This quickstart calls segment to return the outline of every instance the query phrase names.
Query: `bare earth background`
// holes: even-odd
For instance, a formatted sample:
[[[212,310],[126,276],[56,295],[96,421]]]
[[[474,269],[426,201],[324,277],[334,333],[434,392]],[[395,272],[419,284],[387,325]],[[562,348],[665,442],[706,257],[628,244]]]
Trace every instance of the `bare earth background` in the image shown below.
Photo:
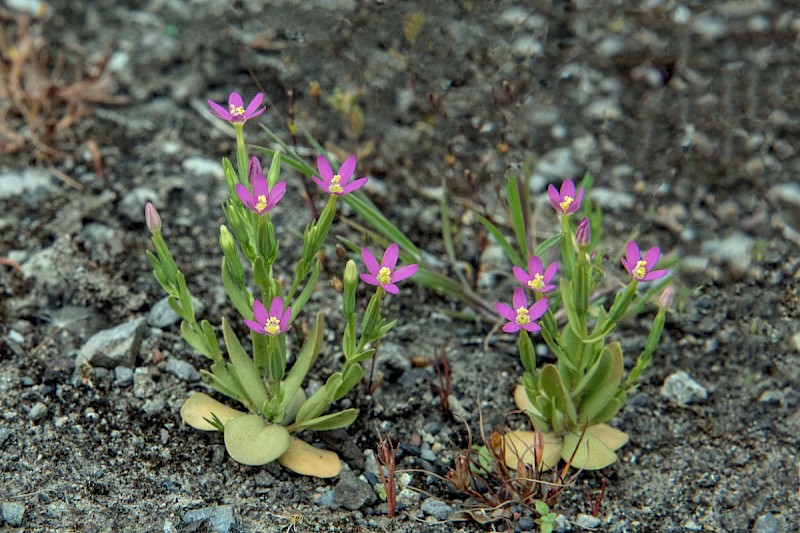
[[[444,261],[437,204],[444,185],[449,195],[459,257],[481,275],[477,281],[488,299],[508,299],[507,271],[471,214],[471,207],[504,220],[497,199],[507,173],[529,177],[538,206],[548,183],[593,172],[596,200],[604,207],[608,273],[618,276],[621,247],[636,229],[643,247],[656,244],[680,261],[676,306],[653,364],[637,394],[613,423],[631,435],[619,463],[598,473],[584,473],[559,501],[563,531],[591,524],[584,487],[597,491],[604,477],[608,486],[597,531],[796,531],[797,526],[800,365],[800,189],[798,177],[800,10],[792,0],[600,2],[418,1],[100,1],[90,2],[5,0],[2,16],[2,146],[8,151],[0,165],[0,529],[32,531],[475,531],[504,527],[454,521],[464,504],[443,485],[416,471],[402,479],[440,499],[405,491],[399,518],[392,523],[374,489],[378,482],[370,455],[378,426],[403,445],[398,468],[423,468],[443,475],[467,440],[465,425],[439,411],[432,367],[412,367],[412,356],[429,356],[446,344],[453,375],[453,397],[473,431],[499,424],[513,407],[510,394],[521,371],[511,337],[495,336],[482,348],[490,326],[447,319],[442,310],[462,310],[459,303],[408,283],[387,307],[401,321],[379,353],[376,369],[384,380],[371,398],[356,390],[341,403],[359,407],[363,415],[349,430],[308,436],[339,454],[347,465],[338,479],[318,480],[294,475],[277,466],[243,467],[226,456],[220,435],[201,434],[181,425],[177,410],[190,391],[203,389],[194,370],[207,363],[181,342],[177,326],[150,310],[163,296],[144,256],[150,240],[142,221],[145,200],[158,204],[170,245],[208,319],[234,315],[220,286],[217,238],[225,189],[218,160],[232,154],[233,136],[207,112],[206,98],[225,101],[230,91],[267,93],[271,108],[259,120],[291,141],[286,125],[289,114],[336,154],[359,153],[358,174],[371,176],[368,194],[414,241]],[[84,101],[86,116],[55,134],[46,153],[7,93],[24,12],[34,12],[27,33],[37,39],[39,65],[63,86],[100,75],[63,98],[49,112],[61,119],[67,102]],[[132,327],[118,343],[143,335],[132,360],[75,368],[75,358],[93,334],[126,323]],[[286,170],[289,192],[275,214],[286,269],[290,269],[308,213],[301,199],[302,178]],[[310,381],[318,383],[338,366],[338,296],[323,282],[312,307],[327,309],[327,347]],[[667,375],[683,369],[698,386],[685,406],[659,393]],[[627,354],[640,351],[652,314],[647,312],[618,331]],[[363,127],[349,120],[328,101],[338,91],[363,111]],[[558,229],[546,207],[537,216],[537,231],[544,239]],[[520,507],[515,529],[534,528],[531,514]],[[331,248],[326,280],[345,266]],[[249,142],[268,143],[255,122],[246,127]],[[332,233],[362,239],[354,229],[338,223]]]

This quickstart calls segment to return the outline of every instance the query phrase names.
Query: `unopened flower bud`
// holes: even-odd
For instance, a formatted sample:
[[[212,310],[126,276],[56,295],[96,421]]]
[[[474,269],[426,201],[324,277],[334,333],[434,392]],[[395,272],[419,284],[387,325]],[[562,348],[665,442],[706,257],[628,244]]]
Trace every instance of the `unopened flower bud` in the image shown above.
[[[577,227],[576,234],[576,241],[579,247],[584,248],[588,247],[591,241],[591,227],[588,218],[583,218],[579,223]]]
[[[156,233],[161,231],[162,227],[162,222],[158,212],[155,207],[151,202],[147,202],[145,208],[145,219],[147,227],[151,233]]]
[[[666,287],[662,293],[659,299],[659,307],[665,310],[669,310],[672,304],[673,295],[671,287]]]

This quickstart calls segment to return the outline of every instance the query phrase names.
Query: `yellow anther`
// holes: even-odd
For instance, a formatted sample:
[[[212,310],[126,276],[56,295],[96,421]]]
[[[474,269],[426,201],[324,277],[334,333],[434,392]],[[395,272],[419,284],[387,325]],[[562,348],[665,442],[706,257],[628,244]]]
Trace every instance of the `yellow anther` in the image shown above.
[[[646,269],[647,263],[643,260],[639,260],[636,266],[633,270],[633,278],[641,280],[645,276],[647,271]]]
[[[573,198],[569,196],[565,196],[562,202],[560,202],[559,206],[560,206],[563,212],[566,212],[574,200]]]
[[[274,335],[278,334],[280,330],[280,322],[278,318],[272,316],[267,319],[265,326],[265,329],[269,334]]]
[[[537,290],[541,290],[544,286],[543,275],[536,273],[534,278],[528,281],[528,285],[530,289]]]
[[[391,270],[387,267],[382,267],[379,272],[377,277],[379,284],[389,284],[391,281]]]
[[[258,195],[258,200],[256,204],[256,208],[258,212],[262,211],[266,208],[267,204],[267,199],[266,195]]]
[[[516,310],[516,323],[520,325],[525,325],[529,323],[530,319],[528,309],[524,307],[521,307]]]
[[[230,110],[230,114],[235,116],[244,115],[245,113],[245,109],[241,106],[235,106],[234,104],[230,104],[229,108]]]
[[[341,185],[340,186],[341,176],[337,174],[338,175],[334,175],[331,181],[329,189],[330,193],[342,193],[343,189]]]

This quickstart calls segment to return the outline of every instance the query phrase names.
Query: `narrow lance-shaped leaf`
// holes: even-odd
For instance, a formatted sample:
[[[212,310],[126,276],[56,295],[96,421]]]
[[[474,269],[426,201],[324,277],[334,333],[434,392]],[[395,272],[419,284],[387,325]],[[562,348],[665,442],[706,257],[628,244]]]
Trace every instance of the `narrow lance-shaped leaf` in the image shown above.
[[[233,371],[233,377],[240,383],[242,388],[253,405],[259,412],[268,400],[267,391],[263,381],[251,358],[247,354],[242,347],[236,335],[233,331],[225,318],[223,318],[222,323],[223,335],[229,358],[231,362]]]

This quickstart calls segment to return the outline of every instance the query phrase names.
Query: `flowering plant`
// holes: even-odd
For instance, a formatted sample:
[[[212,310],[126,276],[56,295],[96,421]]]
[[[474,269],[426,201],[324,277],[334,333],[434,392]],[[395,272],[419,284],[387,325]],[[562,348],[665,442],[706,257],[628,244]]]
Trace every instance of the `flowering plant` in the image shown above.
[[[518,266],[513,267],[514,278],[523,286],[515,289],[512,308],[501,302],[496,302],[496,311],[509,322],[502,329],[508,333],[518,332],[519,355],[524,369],[522,382],[514,392],[515,402],[530,418],[535,431],[511,431],[506,434],[506,464],[514,469],[520,460],[540,468],[554,468],[560,458],[581,469],[600,469],[616,461],[616,450],[628,441],[626,434],[606,424],[623,406],[638,377],[649,364],[663,330],[671,289],[665,289],[650,333],[635,366],[624,380],[623,352],[618,341],[609,342],[608,337],[633,303],[641,298],[637,290],[640,283],[664,278],[669,271],[655,269],[660,257],[660,248],[652,247],[642,256],[636,242],[629,242],[622,263],[630,279],[616,295],[609,308],[591,298],[603,277],[601,254],[595,253],[597,243],[592,241],[592,221],[585,217],[575,226],[571,216],[580,209],[585,189],[576,190],[572,180],[565,180],[559,191],[551,184],[548,191],[551,205],[561,219],[561,231],[557,238],[537,248],[536,254],[543,253],[548,246],[560,243],[561,264],[553,263],[546,268],[537,254],[528,258],[528,273]],[[535,352],[530,334],[539,332],[556,358],[556,362],[537,368]],[[563,306],[566,322],[560,329],[552,309],[559,303]],[[530,290],[535,303],[528,308],[525,290]],[[562,272],[557,291],[554,276],[557,271]],[[521,242],[528,238],[518,235]]]
[[[182,318],[181,333],[189,345],[213,361],[209,370],[200,373],[211,389],[240,403],[247,412],[234,409],[201,392],[188,397],[181,409],[181,418],[195,429],[223,431],[226,449],[233,459],[247,465],[262,465],[277,459],[282,465],[298,473],[320,477],[335,476],[341,469],[336,453],[318,449],[292,435],[306,429],[325,430],[347,427],[358,417],[356,408],[325,414],[330,405],[343,397],[363,379],[361,363],[374,356],[376,343],[396,324],[381,316],[380,305],[384,292],[398,293],[395,283],[416,273],[416,264],[395,269],[399,253],[398,244],[390,245],[376,273],[376,261],[368,250],[361,251],[368,273],[360,275],[367,284],[378,285],[365,310],[359,327],[356,306],[356,287],[359,277],[354,260],[347,261],[342,282],[342,310],[346,324],[342,339],[344,364],[318,389],[308,397],[302,384],[322,348],[323,318],[318,314],[290,369],[289,330],[315,290],[321,268],[318,256],[334,219],[337,199],[365,185],[366,177],[350,182],[356,163],[355,155],[348,158],[336,176],[324,156],[318,157],[319,178],[315,179],[329,197],[323,212],[305,229],[302,250],[290,285],[286,288],[274,271],[279,246],[271,214],[287,191],[286,183],[280,180],[281,153],[276,151],[265,176],[257,156],[248,158],[243,132],[244,123],[265,111],[259,108],[264,96],[259,93],[245,109],[240,94],[232,93],[227,109],[209,100],[212,114],[234,125],[238,172],[226,157],[222,162],[229,195],[222,207],[228,224],[220,226],[222,284],[233,306],[242,318],[236,320],[249,329],[252,352],[242,345],[230,322],[223,317],[221,327],[228,358],[222,355],[216,333],[207,319],[198,323],[186,281],[173,258],[162,235],[162,221],[154,205],[147,203],[145,217],[156,252],[147,252],[155,277],[168,294],[170,307]],[[246,282],[241,256],[246,257],[256,290],[255,295]]]

